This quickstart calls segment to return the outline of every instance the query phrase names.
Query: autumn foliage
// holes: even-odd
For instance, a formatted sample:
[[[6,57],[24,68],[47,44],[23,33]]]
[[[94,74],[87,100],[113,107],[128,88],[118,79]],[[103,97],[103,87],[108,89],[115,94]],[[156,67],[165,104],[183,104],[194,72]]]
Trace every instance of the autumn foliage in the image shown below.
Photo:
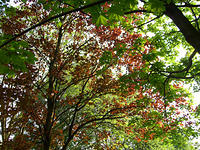
[[[17,41],[25,41],[27,44],[25,50],[33,54],[37,60],[32,64],[26,64],[27,71],[23,72],[15,70],[15,74],[12,78],[5,74],[1,75],[0,96],[0,102],[2,141],[2,149],[8,149],[8,147],[16,150],[36,148],[34,149],[69,149],[73,147],[109,149],[115,149],[123,145],[123,141],[119,141],[115,140],[119,133],[128,137],[138,142],[152,140],[156,137],[161,137],[164,139],[169,133],[177,128],[177,124],[186,117],[180,108],[184,108],[188,111],[191,111],[185,98],[179,91],[182,88],[175,84],[170,86],[178,93],[171,99],[166,100],[163,96],[163,91],[156,89],[148,80],[150,64],[145,58],[156,50],[150,45],[146,37],[137,33],[129,33],[126,29],[121,26],[113,28],[102,25],[98,27],[93,24],[90,16],[81,12],[76,12],[48,23],[36,29],[17,39]],[[18,10],[15,15],[7,18],[2,26],[2,33],[12,35],[22,32],[26,28],[48,17],[52,10],[45,10],[41,4],[29,3],[22,6],[24,9]],[[179,124],[181,126],[187,126],[187,122]],[[4,64],[9,66],[12,70],[12,64]],[[69,7],[66,5],[62,5],[62,8]],[[107,5],[102,8],[106,9]]]

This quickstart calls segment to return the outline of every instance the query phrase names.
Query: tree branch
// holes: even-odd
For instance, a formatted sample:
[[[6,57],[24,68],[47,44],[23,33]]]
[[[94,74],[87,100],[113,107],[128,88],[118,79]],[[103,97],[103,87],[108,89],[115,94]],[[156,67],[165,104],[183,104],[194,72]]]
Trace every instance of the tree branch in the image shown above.
[[[87,8],[92,7],[99,4],[109,1],[112,1],[110,0],[102,0],[95,2],[84,6],[79,8],[77,8],[73,10],[59,14],[54,16],[42,21],[37,24],[36,24],[20,33],[16,35],[2,44],[1,46],[0,44],[0,48],[1,48],[13,41],[19,37],[32,30],[42,25],[55,19],[69,14],[75,12],[80,11]]]
[[[195,20],[196,27],[198,30],[199,31],[200,30],[199,27],[198,19],[192,7],[190,7],[192,13],[196,21]]]
[[[91,17],[91,15],[87,13],[83,12],[85,11],[80,10],[80,12],[90,17]],[[73,8],[74,9],[76,8],[70,4],[69,4],[65,2],[63,4],[67,5]]]
[[[125,15],[133,13],[143,12],[148,13],[153,13],[151,11],[143,10],[135,10],[127,12],[124,13]]]
[[[44,134],[43,132],[44,137],[44,141],[43,146],[44,150],[48,150],[50,146],[51,136],[52,135],[50,135],[53,123],[52,120],[52,114],[54,117],[55,101],[55,97],[50,94],[53,93],[54,85],[55,78],[53,73],[54,65],[56,61],[57,55],[59,51],[60,46],[63,34],[62,29],[63,31],[62,26],[61,26],[58,33],[58,39],[55,51],[54,50],[53,57],[54,57],[51,61],[49,65],[49,69],[48,71],[49,75],[48,86],[48,90],[47,107],[47,115],[45,120],[44,129]]]
[[[175,5],[178,7],[200,7],[200,5],[194,5],[190,4],[186,4],[184,5]]]
[[[169,79],[169,77],[167,77],[164,82],[163,84],[164,86],[164,92],[163,90],[164,94],[164,97],[163,95],[164,99],[164,108],[165,106],[164,115],[166,119],[167,117],[167,107],[166,94],[166,83],[168,83]]]
[[[182,70],[174,71],[169,72],[171,71],[161,71],[164,73],[168,73],[172,74],[177,73],[188,72],[192,65],[192,60],[194,56],[195,56],[198,51],[196,50],[195,49],[191,55],[190,54],[189,61],[187,67]]]
[[[195,19],[190,22],[195,22],[199,20],[200,19],[200,15]]]
[[[149,21],[146,22],[138,26],[138,28],[142,27],[142,26],[147,24],[161,17],[163,15],[159,16],[158,16]]]
[[[192,76],[186,77],[185,76],[183,77],[179,77],[174,75],[170,75],[168,76],[169,78],[180,79],[192,79],[196,77],[196,76],[200,76],[200,73],[198,73]]]
[[[96,118],[89,120],[82,124],[78,126],[78,127],[73,133],[71,137],[71,138],[66,141],[65,142],[63,147],[62,150],[66,150],[68,145],[77,132],[83,128],[84,126],[88,124],[96,121],[108,120],[119,119],[123,117],[111,117],[105,118],[101,117],[103,118]]]

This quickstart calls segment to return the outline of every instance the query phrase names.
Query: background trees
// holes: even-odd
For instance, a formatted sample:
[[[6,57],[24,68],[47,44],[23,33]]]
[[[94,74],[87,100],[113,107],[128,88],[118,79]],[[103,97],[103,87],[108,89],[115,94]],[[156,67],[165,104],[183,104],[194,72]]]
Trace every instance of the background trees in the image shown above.
[[[195,124],[189,120],[194,110],[187,100],[188,94],[182,87],[183,81],[177,80],[183,78],[187,79],[195,77],[196,73],[193,69],[198,68],[192,66],[191,62],[197,51],[193,52],[189,59],[189,63],[178,65],[171,61],[173,51],[169,50],[175,42],[167,43],[170,39],[161,39],[161,32],[157,32],[156,27],[152,25],[148,31],[154,31],[156,35],[152,38],[139,34],[140,30],[131,30],[138,25],[142,27],[143,22],[149,15],[143,17],[142,11],[152,13],[159,16],[163,13],[171,17],[175,14],[169,12],[178,11],[173,2],[162,1],[162,8],[154,4],[158,1],[144,2],[144,9],[137,10],[136,1],[114,1],[109,3],[105,1],[99,1],[92,3],[88,1],[30,1],[20,4],[20,8],[11,10],[5,6],[5,11],[2,15],[2,37],[1,54],[8,61],[1,61],[3,67],[1,82],[1,115],[2,147],[7,150],[8,146],[13,145],[13,149],[37,149],[43,147],[43,149],[64,149],[89,148],[93,149],[101,147],[105,149],[111,148],[115,149],[136,147],[135,142],[145,142],[158,138],[163,141],[173,143],[174,147],[184,147],[186,143],[177,144],[176,138],[182,138],[180,131],[188,140],[190,136],[197,136],[191,124]],[[189,43],[196,49],[196,45],[186,38]],[[143,29],[142,33],[146,33],[147,29]],[[177,72],[176,68],[184,68]],[[35,61],[34,65],[29,63]],[[11,79],[9,75],[14,75]],[[150,147],[147,143],[145,147]]]

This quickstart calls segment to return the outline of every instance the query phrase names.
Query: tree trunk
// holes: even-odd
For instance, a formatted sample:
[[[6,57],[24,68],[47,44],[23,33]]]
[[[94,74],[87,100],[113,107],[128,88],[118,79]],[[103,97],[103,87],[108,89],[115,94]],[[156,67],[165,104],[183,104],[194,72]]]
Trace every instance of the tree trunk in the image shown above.
[[[196,29],[195,28],[191,23],[177,7],[172,3],[166,5],[165,15],[166,15],[172,19],[175,24],[180,30],[184,36],[186,40],[190,45],[194,47],[194,49],[198,51],[199,54],[200,52],[200,32]]]
[[[44,126],[43,144],[43,149],[45,150],[49,150],[51,141],[51,137],[52,121],[52,117],[54,105],[54,96],[52,95],[53,91],[54,80],[52,72],[54,63],[54,61],[51,61],[49,68],[49,82],[48,80],[49,84],[48,91],[47,108],[47,113],[46,120]]]
[[[51,134],[50,136],[51,132],[52,122],[51,123],[52,118],[50,117],[52,117],[53,109],[53,104],[52,99],[48,99],[47,106],[48,106],[47,111],[48,111],[45,124],[44,127],[44,140],[43,144],[44,150],[49,150],[51,141]]]

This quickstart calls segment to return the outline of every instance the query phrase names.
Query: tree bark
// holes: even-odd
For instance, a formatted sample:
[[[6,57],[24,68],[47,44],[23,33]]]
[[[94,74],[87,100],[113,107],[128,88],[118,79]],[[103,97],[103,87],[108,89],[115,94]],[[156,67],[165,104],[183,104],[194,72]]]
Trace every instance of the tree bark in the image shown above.
[[[48,111],[47,115],[46,120],[44,127],[44,140],[43,144],[44,150],[49,150],[50,145],[51,141],[51,137],[50,133],[51,133],[52,122],[51,119],[52,121],[53,106],[54,104],[52,99],[48,99],[47,106],[47,113]]]

